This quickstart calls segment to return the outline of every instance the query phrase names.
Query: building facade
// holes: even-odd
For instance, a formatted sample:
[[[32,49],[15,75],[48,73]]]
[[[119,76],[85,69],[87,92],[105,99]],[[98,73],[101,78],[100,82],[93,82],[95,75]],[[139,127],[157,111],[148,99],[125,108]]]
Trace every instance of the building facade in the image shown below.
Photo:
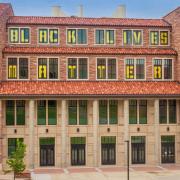
[[[127,147],[126,140],[130,141],[130,165],[157,165],[171,163],[180,164],[180,61],[179,57],[180,49],[180,6],[161,19],[100,18],[66,17],[49,17],[15,16],[10,4],[0,3],[0,10],[0,142],[0,161],[1,169],[7,169],[6,160],[16,148],[16,140],[19,139],[27,144],[27,150],[25,160],[28,169],[43,167],[63,167],[75,166],[96,167],[108,165],[117,166],[125,166],[127,161]]]

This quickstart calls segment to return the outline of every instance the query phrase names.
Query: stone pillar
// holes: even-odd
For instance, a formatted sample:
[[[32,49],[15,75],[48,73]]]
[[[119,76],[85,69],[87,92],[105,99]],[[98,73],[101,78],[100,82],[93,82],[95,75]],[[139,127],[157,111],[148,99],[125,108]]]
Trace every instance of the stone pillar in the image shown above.
[[[34,130],[35,114],[35,101],[33,100],[29,100],[29,158],[28,156],[29,160],[29,169],[34,169],[34,160],[35,162],[34,155],[34,145],[35,147],[34,140]]]
[[[98,144],[98,100],[94,100],[93,103],[93,136],[94,144],[93,148],[94,162],[94,167],[97,167],[98,165],[98,158],[99,160],[98,153],[98,149],[99,151]]]
[[[158,166],[160,163],[160,150],[159,146],[160,144],[159,139],[160,141],[159,125],[159,101],[160,100],[156,99],[154,101],[154,139],[155,147],[154,154],[155,158],[154,158],[155,160],[155,162]]]
[[[0,173],[2,170],[2,162],[3,158],[2,160],[3,151],[2,153],[3,149],[2,144],[3,146],[2,141],[2,136],[3,138],[2,129],[2,121],[3,123],[2,116],[2,112],[3,114],[2,107],[2,100],[0,100]]]
[[[67,118],[67,102],[66,100],[62,100],[61,113],[62,113],[61,122],[61,157],[62,167],[66,167],[67,165],[67,131],[66,133],[67,129],[66,131],[67,121],[68,121]]]

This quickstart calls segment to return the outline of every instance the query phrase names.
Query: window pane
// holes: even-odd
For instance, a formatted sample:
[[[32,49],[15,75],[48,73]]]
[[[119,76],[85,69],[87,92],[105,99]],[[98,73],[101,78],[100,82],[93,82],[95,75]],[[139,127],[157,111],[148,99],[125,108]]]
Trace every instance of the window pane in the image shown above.
[[[140,100],[139,103],[139,124],[147,124],[147,101],[145,100]]]
[[[163,45],[168,45],[168,31],[161,31],[160,34],[160,44]]]
[[[172,59],[165,59],[164,62],[164,79],[172,79]]]
[[[99,124],[107,124],[108,123],[108,119],[107,114],[108,114],[107,109],[108,108],[107,105],[107,100],[100,100],[99,103]]]
[[[132,136],[131,139],[131,143],[145,143],[145,137],[143,136]]]
[[[47,59],[45,58],[39,58],[38,61],[38,78],[41,79],[47,79]]]
[[[101,144],[116,144],[116,137],[114,136],[101,136]]]
[[[17,144],[17,140],[20,140],[18,141],[23,142],[23,138],[8,138],[8,157],[11,156],[12,153],[16,150]]]
[[[176,123],[176,100],[170,100],[168,101],[169,103],[169,123]]]
[[[39,43],[48,43],[48,29],[39,29]]]
[[[76,29],[68,29],[67,32],[67,43],[70,44],[76,44]]]
[[[48,125],[56,125],[57,123],[57,101],[53,100],[49,100],[48,103]]]
[[[87,79],[87,58],[80,58],[79,61],[79,79]]]
[[[125,63],[126,61],[126,79],[134,79],[134,59],[126,59]]]
[[[150,44],[153,45],[159,45],[159,32],[157,31],[151,31],[150,34]]]
[[[140,30],[133,30],[133,44],[136,45],[141,45],[142,43],[142,31]]]
[[[86,144],[86,138],[84,137],[71,137],[71,144],[78,144],[76,145],[81,144]]]
[[[159,103],[159,119],[161,124],[166,123],[167,123],[167,100],[160,100]]]
[[[68,59],[68,79],[77,79],[77,59],[73,58],[74,59]]]
[[[7,100],[6,103],[6,125],[15,125],[15,101],[11,100]]]
[[[17,58],[8,58],[8,79],[17,79]]]
[[[108,30],[104,31],[106,32],[106,43],[109,44],[114,44],[114,30]]]
[[[28,79],[28,59],[26,58],[19,58],[19,79]]]
[[[96,44],[104,44],[104,30],[96,30]]]
[[[37,101],[38,109],[37,110],[38,124],[39,125],[46,125],[46,101],[44,100],[39,100],[41,101]]]
[[[58,59],[56,58],[49,58],[49,79],[58,79]]]
[[[129,124],[137,124],[137,100],[130,100],[129,103]]]
[[[144,59],[137,59],[136,62],[136,79],[144,79],[144,75],[145,73],[144,70],[145,72],[144,63]]]
[[[69,121],[69,125],[76,125],[77,123],[77,101],[75,100],[70,100],[68,106]]]
[[[55,145],[55,138],[48,137],[46,138],[40,138],[39,141],[40,145]]]
[[[87,42],[87,30],[85,29],[78,29],[78,44],[86,44]]]
[[[29,29],[27,28],[21,28],[20,31],[20,42],[23,43],[29,43]]]
[[[132,45],[132,30],[123,30],[123,41],[124,45]]]
[[[154,62],[154,79],[162,79],[162,60],[160,59],[155,59]]]
[[[108,59],[108,79],[116,79],[116,59]]]
[[[116,100],[110,100],[109,103],[109,124],[117,124],[118,122],[118,101]]]
[[[106,59],[97,59],[97,79],[106,79]]]
[[[16,117],[17,125],[25,125],[25,101],[23,100],[17,100],[16,103]]]
[[[80,100],[79,103],[79,124],[82,125],[87,125],[87,100]]]
[[[52,43],[58,43],[58,29],[50,29],[49,32],[49,42]]]
[[[9,33],[9,39],[10,43],[18,43],[19,41],[19,29],[17,28],[10,28]]]

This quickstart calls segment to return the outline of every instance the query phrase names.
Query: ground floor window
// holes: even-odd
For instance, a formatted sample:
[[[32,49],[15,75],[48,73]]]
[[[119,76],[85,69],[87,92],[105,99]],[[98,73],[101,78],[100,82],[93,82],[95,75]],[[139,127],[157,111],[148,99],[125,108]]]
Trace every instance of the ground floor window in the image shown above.
[[[131,152],[132,164],[144,164],[145,162],[145,137],[143,136],[132,136],[131,139]]]
[[[40,166],[54,166],[55,164],[55,138],[40,138]]]
[[[86,153],[85,149],[87,148],[85,148],[86,142],[86,138],[84,137],[71,137],[71,165],[85,165],[86,163],[85,153]]]
[[[101,163],[104,165],[109,165],[116,164],[116,137],[114,136],[102,136],[101,139]]]
[[[175,163],[175,136],[161,136],[161,162],[164,163]]]
[[[12,153],[16,150],[17,144],[17,140],[21,141],[22,142],[23,142],[23,138],[8,138],[8,157],[11,156]]]

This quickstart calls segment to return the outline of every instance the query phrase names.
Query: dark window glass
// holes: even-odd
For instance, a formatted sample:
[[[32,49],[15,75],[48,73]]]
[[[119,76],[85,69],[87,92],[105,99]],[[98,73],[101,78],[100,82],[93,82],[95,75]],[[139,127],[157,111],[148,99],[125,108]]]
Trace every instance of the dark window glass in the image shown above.
[[[6,103],[6,125],[15,125],[15,101],[11,100],[7,100]]]
[[[129,103],[129,124],[137,124],[137,100],[130,100]]]
[[[165,59],[164,62],[164,79],[172,79],[172,59]]]
[[[17,79],[17,58],[8,58],[8,79]]]
[[[38,78],[41,79],[47,79],[47,59],[45,58],[39,58],[38,61]]]
[[[123,30],[123,41],[124,45],[132,45],[132,30]]]
[[[56,125],[57,123],[57,101],[53,100],[48,100],[48,125]]]
[[[23,100],[17,100],[16,103],[16,124],[19,125],[25,125],[25,101]]]
[[[46,101],[44,100],[41,100],[37,101],[37,107],[38,105],[37,112],[38,125],[46,125]]]
[[[104,30],[96,30],[96,44],[104,44]]]
[[[107,124],[108,122],[108,111],[107,113],[108,109],[108,101],[106,100],[100,100],[99,103],[99,124]]]
[[[167,100],[160,100],[159,103],[159,119],[161,124],[166,123],[167,123]]]
[[[108,79],[116,79],[116,59],[108,59]]]
[[[39,43],[48,43],[48,29],[39,29]]]
[[[154,79],[162,79],[162,60],[160,59],[155,59],[154,62]]]
[[[49,32],[49,43],[58,43],[58,29],[50,29]]]
[[[58,59],[56,58],[50,58],[49,61],[49,79],[58,79]]]
[[[16,150],[17,146],[17,140],[20,140],[18,141],[23,142],[23,138],[8,138],[8,157],[10,157],[12,153]]]
[[[159,32],[157,31],[151,31],[150,34],[150,44],[153,45],[159,45]]]
[[[114,44],[114,30],[106,30],[106,43],[109,44]]]
[[[19,79],[28,79],[28,59],[26,58],[19,58]]]
[[[145,70],[144,65],[144,59],[137,59],[136,62],[136,79],[144,79],[144,68]]]
[[[67,32],[67,43],[70,44],[76,44],[76,29],[68,29]]]
[[[87,125],[87,100],[80,100],[79,103],[79,124],[82,125]]]
[[[169,123],[176,123],[176,100],[170,100],[168,101],[169,103]]]
[[[87,79],[87,58],[80,58],[79,61],[79,79]]]
[[[69,125],[76,125],[77,123],[77,101],[75,100],[70,100],[68,106],[69,121]]]
[[[73,59],[68,59],[68,79],[77,79],[77,59],[75,58],[71,58]]]
[[[86,44],[87,42],[87,33],[86,29],[78,29],[78,44]]]
[[[109,103],[109,124],[117,124],[118,120],[118,101],[116,100],[110,100]]]
[[[126,79],[134,79],[134,59],[126,59],[125,63],[126,61]]]
[[[29,43],[29,29],[27,28],[21,28],[20,31],[20,43]]]
[[[140,100],[139,103],[139,124],[147,124],[147,101],[145,100]]]
[[[97,79],[106,79],[106,59],[97,59]]]

